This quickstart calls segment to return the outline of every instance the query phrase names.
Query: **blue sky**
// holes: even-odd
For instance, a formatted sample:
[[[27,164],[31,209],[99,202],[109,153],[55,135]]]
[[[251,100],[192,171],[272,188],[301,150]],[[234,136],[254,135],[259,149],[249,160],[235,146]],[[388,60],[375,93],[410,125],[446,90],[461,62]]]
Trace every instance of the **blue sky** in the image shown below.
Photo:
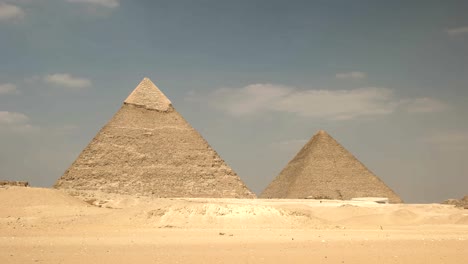
[[[275,177],[306,141],[320,129],[325,129],[408,202],[437,202],[467,194],[468,178],[468,123],[465,116],[468,112],[468,3],[464,1],[250,1],[38,0],[0,0],[0,178],[29,181],[36,186],[50,186],[66,169],[97,132],[118,109],[122,102],[144,76],[150,77],[171,100],[176,108],[209,142],[257,194]]]

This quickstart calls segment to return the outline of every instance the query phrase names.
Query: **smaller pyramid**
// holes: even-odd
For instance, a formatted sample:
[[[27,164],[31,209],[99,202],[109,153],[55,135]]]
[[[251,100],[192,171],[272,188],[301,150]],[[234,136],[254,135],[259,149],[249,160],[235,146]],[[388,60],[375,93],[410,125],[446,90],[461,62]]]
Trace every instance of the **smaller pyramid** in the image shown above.
[[[302,199],[307,198],[348,200],[359,197],[387,197],[391,203],[401,203],[402,199],[381,180],[368,169],[347,150],[342,146],[326,132],[321,130],[309,140],[309,141],[287,165],[262,193],[259,198],[279,198]]]

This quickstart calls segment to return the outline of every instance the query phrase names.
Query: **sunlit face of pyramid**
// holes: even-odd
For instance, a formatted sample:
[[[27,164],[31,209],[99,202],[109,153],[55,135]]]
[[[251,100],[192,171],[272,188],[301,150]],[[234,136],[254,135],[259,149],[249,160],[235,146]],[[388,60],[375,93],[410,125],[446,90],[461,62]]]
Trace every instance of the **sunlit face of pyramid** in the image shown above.
[[[193,127],[178,113],[169,99],[146,77],[128,97],[121,108],[101,130],[83,151],[77,159],[57,182],[55,187],[83,196],[86,192],[97,191],[109,193],[140,195],[148,195],[160,197],[180,197],[251,198],[256,197],[245,185],[236,174],[219,156]]]
[[[306,144],[262,193],[261,198],[302,198],[333,199],[346,200],[359,197],[384,197],[388,198],[390,202],[399,203],[403,201],[389,187],[368,169],[347,150],[342,146],[326,132],[321,130],[309,140]]]
[[[147,109],[151,110],[155,110],[164,112],[169,110],[172,106],[171,102],[152,82],[149,78],[144,78],[142,81],[132,92],[126,99],[124,102],[125,104],[129,104],[137,106],[141,106]]]

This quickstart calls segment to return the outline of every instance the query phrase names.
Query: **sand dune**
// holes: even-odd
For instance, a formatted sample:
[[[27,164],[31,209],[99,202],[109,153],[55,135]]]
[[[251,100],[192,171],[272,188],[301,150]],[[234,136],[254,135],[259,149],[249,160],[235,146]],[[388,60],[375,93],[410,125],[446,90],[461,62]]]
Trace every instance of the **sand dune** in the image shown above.
[[[0,263],[81,263],[85,262],[124,263],[134,262],[167,263],[278,263],[288,262],[307,263],[463,263],[468,257],[468,211],[451,205],[431,204],[420,205],[390,204],[377,204],[366,202],[305,200],[219,199],[154,199],[146,197],[116,196],[107,196],[105,200],[91,201],[102,206],[95,206],[72,197],[61,191],[49,189],[11,187],[0,190]]]
[[[3,219],[19,216],[26,216],[40,224],[41,221],[56,222],[65,228],[71,228],[66,221],[72,221],[74,227],[87,228],[102,228],[100,226],[130,228],[138,227],[163,228],[221,228],[244,229],[267,228],[310,229],[359,228],[371,228],[432,225],[467,225],[468,211],[450,205],[434,204],[419,205],[403,204],[377,204],[369,202],[339,201],[328,200],[260,199],[225,199],[203,198],[158,198],[123,196],[115,195],[102,202],[94,203],[105,205],[100,207],[92,205],[71,196],[59,190],[35,188],[10,187],[0,189],[0,197],[2,201],[0,215]],[[91,222],[93,226],[86,226]]]
[[[19,208],[23,207],[42,206],[83,206],[87,204],[82,201],[70,196],[63,192],[54,189],[42,188],[35,188],[13,187],[8,187],[0,189],[0,199],[2,202],[1,206],[7,208],[14,207]]]

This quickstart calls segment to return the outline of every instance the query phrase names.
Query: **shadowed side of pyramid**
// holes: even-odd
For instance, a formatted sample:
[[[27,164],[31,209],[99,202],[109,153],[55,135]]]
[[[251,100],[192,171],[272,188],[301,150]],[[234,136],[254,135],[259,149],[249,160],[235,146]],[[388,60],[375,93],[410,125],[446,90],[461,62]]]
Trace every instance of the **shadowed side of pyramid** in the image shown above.
[[[387,197],[391,203],[402,203],[401,198],[394,192],[382,181],[369,170],[325,131],[320,131],[309,140],[309,141],[260,195],[261,198],[290,198],[301,199],[306,198],[347,200],[359,197]]]
[[[99,132],[60,179],[56,182],[55,187],[77,195],[82,191],[99,191],[107,193],[138,195],[150,195],[160,197],[173,197],[254,198],[255,196],[245,185],[238,176],[219,156],[202,137],[173,107],[170,100],[146,77],[128,97],[121,108],[114,116]]]

